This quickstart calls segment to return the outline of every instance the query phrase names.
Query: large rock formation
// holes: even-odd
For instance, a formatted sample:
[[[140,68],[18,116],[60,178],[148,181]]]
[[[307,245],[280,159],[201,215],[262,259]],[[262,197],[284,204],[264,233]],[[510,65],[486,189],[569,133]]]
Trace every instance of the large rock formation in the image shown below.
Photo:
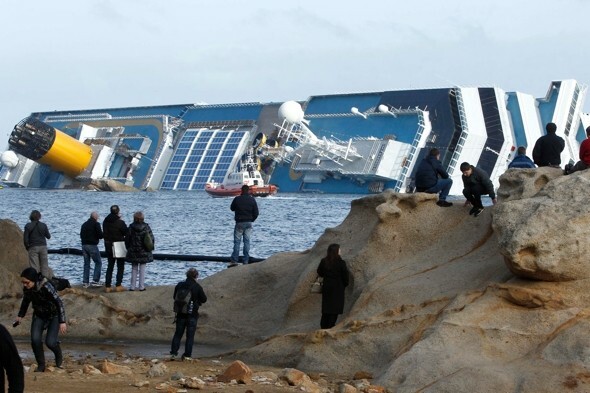
[[[202,307],[197,341],[235,351],[235,357],[253,364],[262,364],[349,375],[361,370],[375,375],[374,382],[396,392],[524,392],[589,391],[590,387],[590,302],[589,269],[583,241],[590,215],[582,188],[590,178],[590,171],[567,176],[550,169],[510,170],[501,178],[500,202],[475,219],[460,202],[447,209],[436,206],[436,196],[421,193],[405,195],[389,191],[353,201],[350,215],[336,228],[327,229],[310,251],[278,254],[261,263],[231,268],[202,281],[210,300]],[[169,340],[172,334],[171,287],[160,287],[141,293],[97,295],[76,288],[63,292],[70,321],[68,336],[90,339],[113,338],[122,339]],[[333,329],[319,330],[321,296],[309,292],[316,268],[330,243],[339,243],[352,275],[346,295],[345,312]],[[17,299],[3,299],[3,311],[19,305]]]

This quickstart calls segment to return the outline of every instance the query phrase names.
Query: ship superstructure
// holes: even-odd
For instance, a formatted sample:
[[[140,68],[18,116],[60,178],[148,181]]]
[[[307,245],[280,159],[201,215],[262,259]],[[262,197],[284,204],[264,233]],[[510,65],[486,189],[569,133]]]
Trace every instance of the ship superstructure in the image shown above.
[[[441,160],[454,181],[452,194],[461,194],[460,163],[466,161],[485,170],[496,184],[519,146],[526,146],[530,155],[535,141],[545,133],[545,123],[557,123],[557,134],[566,139],[566,148],[562,154],[562,164],[577,160],[580,141],[584,139],[589,116],[582,112],[587,88],[574,80],[552,81],[546,95],[540,98],[519,92],[508,92],[496,87],[458,87],[310,96],[306,101],[224,104],[183,104],[162,106],[43,112],[33,113],[16,127],[10,138],[10,150],[2,154],[0,181],[10,186],[45,188],[78,188],[94,179],[112,179],[140,189],[203,191],[206,183],[223,182],[227,175],[235,171],[247,150],[255,146],[255,159],[265,182],[277,185],[281,192],[313,192],[367,194],[390,188],[402,192],[413,191],[413,172],[417,163],[433,146],[441,150]],[[53,131],[33,138],[25,124]],[[261,134],[265,142],[256,143]]]

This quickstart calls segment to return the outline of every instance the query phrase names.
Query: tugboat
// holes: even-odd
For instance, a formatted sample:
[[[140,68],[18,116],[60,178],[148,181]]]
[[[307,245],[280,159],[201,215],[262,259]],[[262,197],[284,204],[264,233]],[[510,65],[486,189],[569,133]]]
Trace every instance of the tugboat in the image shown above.
[[[234,172],[229,173],[222,183],[213,181],[206,183],[205,190],[208,194],[214,197],[233,197],[241,194],[241,188],[244,184],[249,186],[251,195],[257,197],[264,197],[276,194],[278,190],[278,186],[269,184],[266,186],[258,167],[254,160],[251,150],[246,155],[240,166],[239,170]]]

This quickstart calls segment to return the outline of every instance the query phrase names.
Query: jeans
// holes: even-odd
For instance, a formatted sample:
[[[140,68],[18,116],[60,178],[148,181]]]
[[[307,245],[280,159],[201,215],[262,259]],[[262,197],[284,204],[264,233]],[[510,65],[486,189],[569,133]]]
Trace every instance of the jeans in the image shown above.
[[[485,189],[482,185],[477,184],[467,188],[463,189],[463,194],[465,197],[472,205],[475,208],[483,209],[481,198],[482,195],[486,195],[487,193]]]
[[[451,178],[447,179],[438,179],[437,184],[430,188],[424,191],[424,192],[429,193],[438,193],[440,192],[439,196],[439,200],[442,201],[446,201],[446,199],[450,191],[453,182]]]
[[[171,355],[177,355],[180,347],[180,342],[182,338],[183,334],[186,328],[186,335],[185,348],[182,357],[191,357],[194,341],[194,337],[196,332],[197,326],[198,317],[192,315],[189,317],[178,317],[176,321],[176,329],[172,340],[171,349]]]
[[[45,277],[49,279],[53,276],[50,272],[48,264],[48,251],[47,246],[31,246],[28,250],[29,262],[30,266],[34,268],[39,272]]]
[[[252,232],[252,222],[236,222],[234,230],[234,245],[232,254],[230,259],[234,262],[239,262],[239,255],[240,243],[243,237],[244,246],[243,244],[243,263],[247,264],[249,260],[250,241]]]
[[[94,263],[93,282],[99,282],[101,273],[102,266],[102,262],[99,249],[97,245],[83,244],[82,249],[84,261],[83,279],[83,283],[87,284],[89,283],[90,267],[90,260],[92,259]]]
[[[54,353],[57,365],[60,366],[62,362],[62,353],[58,339],[59,327],[59,321],[58,316],[46,320],[33,315],[33,319],[31,323],[31,343],[34,355],[40,370],[45,370],[45,359],[42,338],[43,331],[47,329],[45,345]]]

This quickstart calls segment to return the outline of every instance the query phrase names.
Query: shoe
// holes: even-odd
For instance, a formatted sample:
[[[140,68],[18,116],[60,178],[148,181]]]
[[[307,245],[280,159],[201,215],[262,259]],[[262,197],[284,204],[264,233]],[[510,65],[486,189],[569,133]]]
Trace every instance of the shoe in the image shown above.
[[[129,288],[129,291],[135,291],[135,289],[133,288]]]
[[[93,282],[89,285],[92,287],[102,287],[103,285],[102,283],[98,282]]]
[[[112,288],[110,287],[106,287],[105,290],[106,293],[110,293],[112,292]]]
[[[57,369],[58,368],[62,368],[63,362],[63,355],[61,352],[56,355],[56,359],[55,360]]]
[[[183,355],[181,358],[182,361],[188,361],[190,362],[194,360],[192,357]]]
[[[45,366],[37,366],[37,368],[33,371],[36,372],[45,372]]]
[[[477,208],[477,209],[473,214],[474,217],[476,217],[480,215],[484,209],[483,207],[481,208]]]
[[[178,355],[176,354],[170,354],[168,357],[168,359],[173,361],[174,359],[175,361]]]
[[[115,291],[118,292],[122,292],[127,291],[127,288],[121,285],[117,286],[116,285]]]
[[[470,211],[469,212],[470,215],[472,215],[479,209],[476,207],[472,207]]]
[[[139,289],[139,291],[146,291],[146,288],[141,288],[143,289]]]
[[[239,263],[234,262],[230,262],[229,266],[228,264],[228,268],[234,267],[239,265],[237,264]]]
[[[82,285],[83,289],[84,287],[85,289],[90,287],[90,284],[88,283],[83,283]]]
[[[438,200],[436,204],[441,207],[449,207],[453,205],[451,202],[448,202],[444,200]]]

